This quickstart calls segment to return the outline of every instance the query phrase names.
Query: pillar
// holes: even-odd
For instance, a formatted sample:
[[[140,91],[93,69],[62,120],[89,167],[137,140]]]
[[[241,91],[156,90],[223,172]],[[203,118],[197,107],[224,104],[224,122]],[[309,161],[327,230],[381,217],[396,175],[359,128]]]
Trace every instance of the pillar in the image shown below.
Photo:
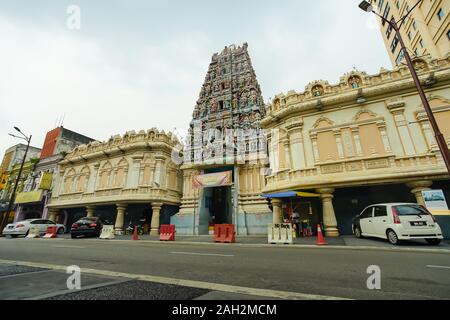
[[[118,235],[123,235],[124,231],[124,223],[125,213],[127,206],[126,204],[117,204],[117,214],[115,224],[115,234]]]
[[[283,223],[282,214],[282,201],[279,199],[272,199],[273,213],[273,224]]]
[[[330,237],[339,237],[339,232],[337,228],[337,222],[333,205],[332,201],[333,197],[334,189],[332,188],[316,189],[316,191],[321,195],[323,211],[323,221],[325,232],[325,236]]]
[[[50,221],[56,222],[57,217],[59,214],[59,210],[57,209],[49,209],[48,218],[48,220],[52,220]]]
[[[94,217],[95,211],[95,207],[93,206],[88,206],[86,207],[87,217],[89,218]]]
[[[151,230],[150,235],[154,236],[158,236],[159,235],[160,219],[160,213],[163,203],[152,203],[152,211],[153,209],[151,224]]]
[[[425,204],[424,200],[422,196],[422,191],[432,190],[430,189],[433,183],[433,181],[424,180],[422,181],[415,181],[407,184],[407,185],[411,190],[411,192],[416,198],[417,203],[423,206],[425,206]]]

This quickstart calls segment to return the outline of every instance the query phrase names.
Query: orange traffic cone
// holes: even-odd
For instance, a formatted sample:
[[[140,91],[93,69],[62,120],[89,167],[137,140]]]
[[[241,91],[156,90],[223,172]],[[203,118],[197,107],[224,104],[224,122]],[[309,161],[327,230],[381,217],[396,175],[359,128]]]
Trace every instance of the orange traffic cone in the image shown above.
[[[137,227],[136,226],[134,227],[133,240],[139,240],[138,236]]]
[[[320,246],[325,245],[327,245],[327,243],[326,243],[322,234],[322,232],[320,224],[318,226],[318,237],[317,242],[316,244]]]

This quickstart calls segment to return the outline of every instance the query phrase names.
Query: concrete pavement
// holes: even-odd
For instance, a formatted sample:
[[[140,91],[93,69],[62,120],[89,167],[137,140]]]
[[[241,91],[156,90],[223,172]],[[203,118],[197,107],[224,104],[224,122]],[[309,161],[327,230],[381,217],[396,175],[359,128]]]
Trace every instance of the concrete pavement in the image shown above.
[[[117,278],[122,278],[208,290],[209,295],[226,298],[230,295],[243,294],[249,297],[255,296],[265,298],[317,298],[336,297],[356,299],[450,299],[450,255],[448,251],[430,252],[401,252],[386,250],[337,250],[333,247],[318,248],[266,247],[251,246],[213,245],[132,241],[100,241],[96,239],[59,240],[45,239],[4,239],[0,240],[0,260],[31,262],[62,270],[68,265],[77,265],[88,270],[87,274]],[[372,291],[367,289],[367,268],[371,265],[381,266],[382,291]]]

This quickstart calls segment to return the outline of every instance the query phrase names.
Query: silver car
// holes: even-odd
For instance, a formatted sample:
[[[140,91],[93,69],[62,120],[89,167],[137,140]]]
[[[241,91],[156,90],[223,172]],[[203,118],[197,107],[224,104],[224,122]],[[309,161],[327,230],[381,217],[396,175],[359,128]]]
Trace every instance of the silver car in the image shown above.
[[[65,233],[65,226],[62,224],[57,224],[51,220],[43,219],[29,219],[22,221],[18,222],[9,224],[3,229],[3,235],[8,235],[13,238],[19,236],[27,236],[31,227],[37,227],[41,235],[45,234],[48,227],[57,225],[57,234],[61,234]]]

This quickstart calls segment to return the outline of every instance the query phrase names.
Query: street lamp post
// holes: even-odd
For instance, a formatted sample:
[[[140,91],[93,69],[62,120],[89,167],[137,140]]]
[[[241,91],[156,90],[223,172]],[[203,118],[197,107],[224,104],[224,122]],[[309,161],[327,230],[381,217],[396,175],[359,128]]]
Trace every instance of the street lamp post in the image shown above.
[[[412,9],[407,12],[405,16],[401,18],[397,23],[393,17],[390,21],[376,12],[370,3],[366,1],[360,3],[359,7],[364,11],[373,13],[379,17],[393,29],[400,44],[408,67],[412,76],[416,87],[428,117],[430,123],[434,132],[436,141],[438,145],[448,172],[450,176],[450,152],[444,137],[440,130],[421,84],[411,58],[406,47],[403,39],[400,33],[400,28],[409,14],[420,4],[421,0],[419,0]],[[400,27],[398,24],[400,21]]]
[[[14,137],[17,138],[27,141],[27,145],[26,148],[17,177],[14,186],[8,205],[6,213],[6,215],[2,221],[0,228],[1,233],[6,225],[7,219],[9,215],[14,203],[17,189],[26,159],[32,136],[31,134],[29,137],[22,133],[20,129],[18,127],[14,127],[15,130],[22,134],[23,137],[17,136],[10,134],[9,135]]]

